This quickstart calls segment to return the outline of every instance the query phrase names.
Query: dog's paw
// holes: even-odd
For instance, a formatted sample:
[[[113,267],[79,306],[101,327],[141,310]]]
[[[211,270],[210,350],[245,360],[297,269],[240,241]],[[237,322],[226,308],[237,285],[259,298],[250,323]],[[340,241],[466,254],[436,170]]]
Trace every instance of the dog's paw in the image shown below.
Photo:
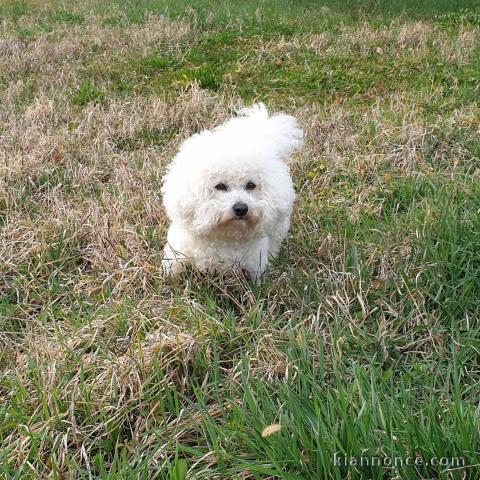
[[[170,277],[176,277],[185,270],[186,264],[185,260],[176,259],[168,258],[164,257],[162,261],[161,267],[163,272],[165,276]]]

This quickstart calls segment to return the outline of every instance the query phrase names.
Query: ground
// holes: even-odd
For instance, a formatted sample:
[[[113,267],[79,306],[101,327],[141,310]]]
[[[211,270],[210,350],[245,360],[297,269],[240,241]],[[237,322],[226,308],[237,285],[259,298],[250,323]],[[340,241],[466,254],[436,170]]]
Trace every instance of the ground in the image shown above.
[[[480,10],[477,2],[465,0],[228,1],[198,0],[90,1],[0,0],[0,478],[220,479],[479,478],[480,297]],[[180,141],[200,129],[219,124],[238,107],[263,100],[272,111],[285,111],[298,117],[306,132],[306,147],[291,163],[298,196],[291,231],[279,258],[259,287],[237,278],[221,279],[191,271],[179,281],[167,282],[159,271],[167,223],[161,204],[160,180]],[[418,465],[347,465],[334,459],[340,457],[419,458]]]

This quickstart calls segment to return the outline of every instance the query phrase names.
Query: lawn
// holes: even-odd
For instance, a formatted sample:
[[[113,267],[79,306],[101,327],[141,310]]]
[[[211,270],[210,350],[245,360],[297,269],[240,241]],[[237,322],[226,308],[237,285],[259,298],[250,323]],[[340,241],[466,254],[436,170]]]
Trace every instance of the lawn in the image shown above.
[[[480,6],[474,0],[243,0],[119,0],[95,1],[0,0],[0,479],[287,479],[480,479]],[[285,111],[297,117],[305,130],[306,146],[291,162],[297,197],[289,239],[261,285],[189,271],[183,278],[168,282],[159,271],[168,223],[162,208],[161,179],[180,142],[194,132],[220,124],[239,107],[263,100],[271,111]]]

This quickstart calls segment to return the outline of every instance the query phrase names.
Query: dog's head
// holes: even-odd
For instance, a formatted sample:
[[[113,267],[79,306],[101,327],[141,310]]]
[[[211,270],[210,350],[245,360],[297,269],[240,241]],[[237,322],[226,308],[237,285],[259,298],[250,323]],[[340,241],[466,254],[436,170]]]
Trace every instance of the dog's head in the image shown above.
[[[172,221],[179,223],[196,235],[212,235],[226,239],[248,237],[258,232],[264,234],[274,230],[279,221],[290,215],[294,197],[294,191],[288,167],[285,162],[292,152],[302,145],[302,131],[293,117],[282,114],[269,117],[265,107],[261,104],[240,112],[240,116],[211,131],[205,131],[191,137],[184,142],[164,178],[163,189],[163,201],[168,215]]]

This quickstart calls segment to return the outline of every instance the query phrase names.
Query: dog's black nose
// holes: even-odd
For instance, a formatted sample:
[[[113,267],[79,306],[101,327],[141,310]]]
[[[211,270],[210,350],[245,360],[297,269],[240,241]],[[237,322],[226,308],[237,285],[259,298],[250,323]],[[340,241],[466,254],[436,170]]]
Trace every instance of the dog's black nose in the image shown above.
[[[241,202],[238,202],[234,204],[233,209],[234,212],[237,217],[242,217],[246,215],[248,211],[248,207],[245,203]]]

